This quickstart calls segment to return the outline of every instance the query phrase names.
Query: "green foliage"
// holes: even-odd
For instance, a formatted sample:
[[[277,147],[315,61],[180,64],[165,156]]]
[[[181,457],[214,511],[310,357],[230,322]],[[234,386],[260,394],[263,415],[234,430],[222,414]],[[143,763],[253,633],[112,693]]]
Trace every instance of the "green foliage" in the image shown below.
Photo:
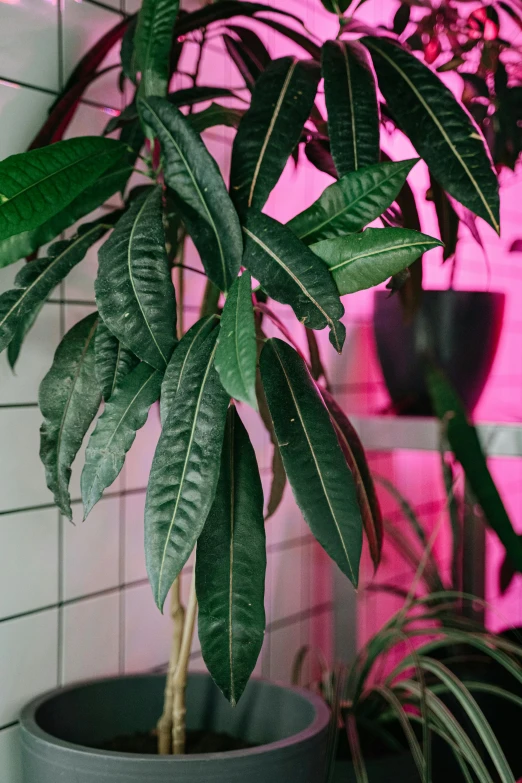
[[[344,13],[348,8],[352,0],[320,0],[325,8],[332,13],[339,15]]]
[[[100,319],[96,333],[95,341],[96,363],[96,375],[103,399],[107,402],[122,379],[139,363],[139,359],[120,342],[109,330],[102,320]]]
[[[143,0],[134,37],[134,53],[136,70],[141,73],[140,91],[147,97],[155,95],[166,96],[169,77],[170,53],[172,45],[174,24],[179,10],[179,0]]]

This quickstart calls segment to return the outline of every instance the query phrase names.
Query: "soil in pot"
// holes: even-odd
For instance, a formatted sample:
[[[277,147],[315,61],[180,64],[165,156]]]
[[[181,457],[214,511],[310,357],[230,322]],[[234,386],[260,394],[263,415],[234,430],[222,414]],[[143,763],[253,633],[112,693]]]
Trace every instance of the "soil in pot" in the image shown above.
[[[227,752],[252,748],[256,746],[241,739],[225,733],[197,730],[187,732],[185,755]],[[158,755],[158,740],[156,731],[136,733],[131,735],[124,735],[118,736],[113,739],[95,746],[97,749],[113,751],[123,753],[133,753],[149,755]]]

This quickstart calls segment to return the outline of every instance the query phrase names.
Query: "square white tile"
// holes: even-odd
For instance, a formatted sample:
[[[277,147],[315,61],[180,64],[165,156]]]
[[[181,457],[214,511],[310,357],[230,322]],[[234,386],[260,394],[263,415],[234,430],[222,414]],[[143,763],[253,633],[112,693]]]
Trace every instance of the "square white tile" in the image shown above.
[[[0,460],[2,467],[0,474],[0,511],[52,503],[53,498],[45,483],[44,469],[39,458],[39,431],[41,423],[41,415],[38,408],[0,409],[0,431],[2,435],[0,447]]]
[[[2,779],[7,783],[23,783],[20,746],[20,731],[18,726],[14,726],[0,731],[0,771]]]
[[[36,511],[18,513],[0,516],[0,619],[58,603],[58,513],[56,508]]]
[[[0,58],[0,74],[7,79],[14,79],[38,86],[54,90],[59,89],[58,50],[58,3],[44,0],[23,0],[23,2],[2,4],[2,18]],[[2,129],[2,135],[6,132]]]
[[[57,685],[58,649],[58,611],[55,609],[0,623],[0,694],[0,725],[4,725],[17,719],[21,708],[30,700],[41,693],[51,689]]]
[[[0,81],[0,114],[2,129],[0,136],[0,159],[23,152],[27,149],[46,119],[48,109],[54,100],[54,96],[39,91],[18,86]],[[10,6],[2,5],[2,12]],[[4,32],[2,27],[2,45],[4,41]],[[19,46],[16,34],[14,41]],[[46,5],[43,1],[41,5]]]
[[[171,622],[166,609],[162,616],[154,602],[150,585],[133,587],[125,589],[125,673],[143,672],[167,663],[169,658],[172,630]]]
[[[119,596],[116,592],[111,594],[81,601],[65,606],[63,610],[63,683],[114,675],[118,673],[119,663]]]
[[[131,582],[146,578],[147,574],[145,562],[144,545],[144,513],[146,493],[141,491],[139,494],[129,494],[124,497],[125,507],[125,527],[124,531],[125,551],[125,582]]]
[[[112,11],[88,2],[76,2],[76,0],[63,0],[62,12],[63,34],[63,61],[64,75],[66,80],[79,61],[98,41],[105,33],[121,21],[121,16]],[[119,44],[113,48],[100,67],[102,68],[119,61]]]

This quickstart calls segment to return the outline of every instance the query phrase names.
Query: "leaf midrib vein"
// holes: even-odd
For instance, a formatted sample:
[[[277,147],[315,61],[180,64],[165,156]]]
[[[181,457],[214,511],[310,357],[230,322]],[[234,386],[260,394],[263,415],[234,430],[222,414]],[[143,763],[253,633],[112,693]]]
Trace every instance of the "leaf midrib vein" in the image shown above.
[[[424,247],[429,246],[430,243],[424,241],[422,242],[409,243],[406,245],[397,245],[374,251],[368,251],[354,256],[348,259],[342,261],[335,265],[330,267],[331,272],[349,265],[359,260],[387,254],[393,252],[402,250],[407,251],[416,247]],[[439,243],[433,243],[431,247],[438,247]]]

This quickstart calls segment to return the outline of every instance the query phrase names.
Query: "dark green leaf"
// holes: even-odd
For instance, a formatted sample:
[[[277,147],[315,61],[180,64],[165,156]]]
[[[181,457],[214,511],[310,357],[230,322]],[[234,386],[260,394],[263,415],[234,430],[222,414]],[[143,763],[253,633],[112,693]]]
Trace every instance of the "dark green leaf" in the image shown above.
[[[125,146],[118,141],[97,137],[85,136],[55,143],[47,147],[11,156],[0,163],[0,240],[37,228],[61,211],[98,179],[116,161],[122,159],[126,151]]]
[[[251,212],[244,230],[246,236],[244,264],[260,283],[268,295],[277,301],[291,306],[297,316],[308,328],[317,329],[330,328],[330,340],[338,352],[341,352],[345,337],[345,329],[339,320],[345,312],[332,278],[323,262],[295,236],[291,230],[264,214]]]
[[[84,257],[88,249],[105,234],[109,226],[100,221],[81,226],[76,236],[71,239],[54,243],[49,249],[48,256],[24,265],[15,278],[16,288],[9,290],[0,296],[0,351],[4,350],[13,338],[18,328],[40,303],[45,302],[51,292]]]
[[[401,35],[405,30],[410,20],[411,11],[411,7],[408,3],[404,2],[400,4],[400,5],[394,16],[393,23],[393,32],[397,35]]]
[[[142,362],[121,380],[106,404],[87,445],[85,461],[81,479],[81,488],[85,519],[100,499],[105,489],[113,483],[122,469],[126,455],[135,440],[136,432],[145,424],[150,406],[159,399],[162,376],[161,372]]]
[[[56,352],[52,366],[40,385],[39,404],[44,420],[41,429],[40,457],[45,467],[47,485],[53,493],[56,505],[68,519],[72,519],[69,490],[71,466],[87,431],[98,410],[101,399],[95,374],[94,337],[98,321],[98,313],[93,313],[77,324],[65,335]]]
[[[272,469],[272,479],[270,493],[268,501],[265,520],[269,519],[276,511],[282,501],[286,484],[286,475],[275,432],[274,427],[270,414],[266,398],[258,365],[256,375],[256,393],[260,417],[268,433],[273,446]],[[257,329],[258,344],[265,340],[266,338],[259,325]]]
[[[291,57],[285,57],[272,62],[258,79],[252,97],[251,107],[241,122],[233,145],[231,177],[231,194],[238,210],[243,216],[250,207],[261,210],[278,181],[289,158],[300,139],[304,124],[310,115],[314,102],[320,75],[318,66],[310,61],[304,62]]]
[[[321,240],[356,232],[381,215],[397,197],[417,159],[404,161],[380,163],[346,175],[340,180],[327,187],[319,199],[289,222],[288,227],[307,244]]]
[[[206,129],[220,125],[237,128],[244,114],[244,110],[225,107],[219,104],[213,103],[201,112],[191,114],[187,118],[194,130],[200,134]]]
[[[166,95],[169,77],[170,53],[172,45],[173,31],[179,9],[179,0],[143,0],[139,14],[134,40],[134,52],[136,71],[141,72],[140,92],[146,96],[158,95],[162,96]]]
[[[261,354],[260,365],[263,383],[286,472],[297,502],[312,532],[324,549],[353,583],[357,585],[362,542],[362,522],[354,479],[348,468],[327,410],[306,366],[295,351],[285,342],[272,338],[266,344]]]
[[[122,68],[122,72],[132,83],[136,84],[136,72],[135,49],[135,37],[138,18],[137,13],[129,22],[122,40],[120,56]]]
[[[322,51],[322,70],[325,82],[325,96],[328,113],[328,125],[332,154],[339,176],[378,163],[380,146],[379,110],[374,72],[368,52],[364,47],[355,42],[349,44],[340,40],[326,42]]]
[[[443,259],[446,260],[455,254],[458,238],[459,222],[459,218],[446,194],[439,184],[431,176],[430,181],[430,196],[435,206],[441,239],[444,244]]]
[[[165,101],[157,98],[141,104],[142,115],[149,126],[153,129],[160,140],[163,158],[165,182],[178,195],[180,212],[187,228],[199,252],[207,274],[217,287],[226,292],[239,271],[242,254],[242,239],[239,221],[216,163],[206,148],[200,137],[180,111]]]
[[[106,325],[119,341],[141,359],[163,371],[175,346],[176,304],[169,263],[166,252],[162,212],[162,195],[160,187],[147,190],[132,202],[128,210],[118,222],[112,234],[99,251],[99,269],[95,285],[96,299],[100,313]]]
[[[252,297],[251,274],[246,270],[232,286],[227,297],[221,320],[220,333],[215,363],[222,384],[231,397],[246,403],[257,409],[255,386],[257,355],[257,348]]]
[[[221,454],[229,397],[221,385],[214,363],[218,330],[214,330],[195,354],[191,353],[172,406],[165,421],[155,454],[149,480],[145,512],[145,545],[147,568],[156,604],[161,609],[174,580],[179,574],[191,553],[202,530],[214,499],[219,475]]]
[[[275,30],[290,40],[298,44],[305,51],[310,54],[313,59],[319,62],[321,54],[321,50],[319,46],[307,36],[298,31],[271,18],[258,17],[256,21],[263,24],[268,27]],[[275,9],[270,10],[275,11]]]
[[[95,343],[96,363],[96,374],[99,386],[104,400],[108,401],[116,387],[120,385],[123,378],[134,369],[139,362],[138,358],[121,343],[110,331],[102,320],[100,319],[96,333]]]
[[[21,350],[24,341],[27,335],[33,326],[45,303],[45,300],[42,300],[22,318],[17,327],[14,334],[9,343],[7,350],[7,358],[12,371],[14,372]]]
[[[380,88],[395,119],[424,159],[435,177],[447,192],[477,215],[485,219],[498,233],[499,229],[499,205],[498,184],[481,131],[451,92],[430,69],[414,56],[395,43],[386,39],[369,37],[361,40],[370,50],[377,73]]]
[[[272,14],[278,14],[292,19],[302,25],[302,21],[295,15],[266,4],[253,2],[245,2],[241,0],[220,0],[218,2],[207,5],[189,14],[186,14],[179,18],[175,28],[175,34],[179,36],[197,30],[217,21],[221,21],[236,16],[242,16],[249,17],[254,16],[261,12],[268,12]],[[271,21],[260,16],[256,21],[265,23]]]
[[[359,234],[323,241],[312,246],[312,250],[328,265],[341,296],[378,285],[407,267],[425,252],[442,244],[439,240],[413,230],[394,228],[368,229]]]
[[[263,69],[252,57],[247,49],[242,42],[235,39],[231,35],[223,34],[223,40],[226,49],[230,57],[238,69],[248,88],[252,90]]]
[[[178,108],[184,106],[192,106],[198,103],[209,101],[219,98],[233,98],[237,97],[233,91],[226,88],[201,85],[196,86],[171,92],[167,97],[168,101]]]
[[[270,54],[267,48],[256,32],[243,26],[235,25],[228,25],[228,30],[236,34],[248,53],[252,60],[260,71],[264,70],[268,66],[272,59]]]
[[[221,467],[216,496],[197,545],[196,570],[196,589],[199,606],[198,631],[204,661],[212,677],[233,707],[238,702],[256,664],[263,642],[265,626],[264,591],[266,564],[266,554],[263,512],[263,492],[254,450],[236,409],[233,405],[229,410],[221,461]]]
[[[344,13],[347,9],[351,2],[351,0],[321,0],[324,7],[330,12],[339,15]]]

